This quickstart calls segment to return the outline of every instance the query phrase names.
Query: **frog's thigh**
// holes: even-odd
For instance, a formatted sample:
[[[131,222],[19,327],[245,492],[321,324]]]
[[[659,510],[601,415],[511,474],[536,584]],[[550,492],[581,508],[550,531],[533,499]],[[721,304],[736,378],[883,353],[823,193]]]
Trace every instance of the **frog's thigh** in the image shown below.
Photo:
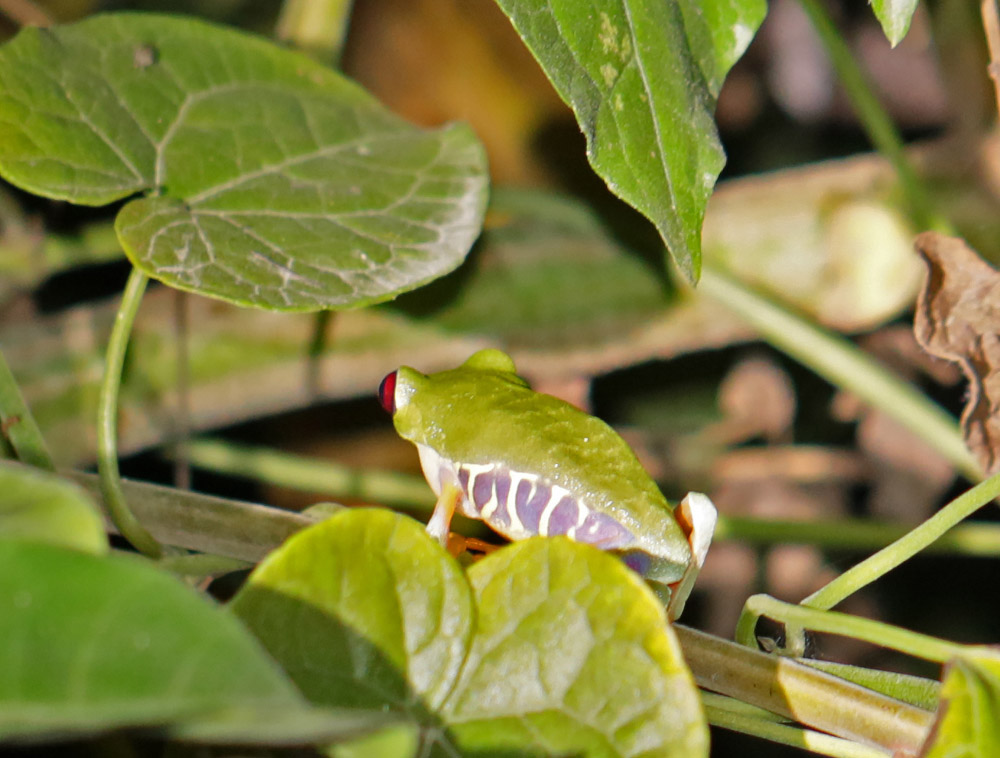
[[[670,620],[679,617],[690,594],[699,571],[704,563],[714,532],[717,520],[717,511],[708,497],[700,493],[689,493],[678,506],[676,512],[677,520],[688,537],[691,550],[691,559],[680,581],[671,587],[671,594],[667,611]]]

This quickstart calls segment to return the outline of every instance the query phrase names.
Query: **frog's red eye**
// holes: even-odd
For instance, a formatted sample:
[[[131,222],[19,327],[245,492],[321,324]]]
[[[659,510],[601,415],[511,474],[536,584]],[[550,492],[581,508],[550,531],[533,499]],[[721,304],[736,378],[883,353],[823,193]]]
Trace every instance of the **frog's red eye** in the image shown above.
[[[380,404],[388,413],[393,414],[395,411],[395,393],[397,374],[395,371],[385,376],[380,385],[378,393]]]

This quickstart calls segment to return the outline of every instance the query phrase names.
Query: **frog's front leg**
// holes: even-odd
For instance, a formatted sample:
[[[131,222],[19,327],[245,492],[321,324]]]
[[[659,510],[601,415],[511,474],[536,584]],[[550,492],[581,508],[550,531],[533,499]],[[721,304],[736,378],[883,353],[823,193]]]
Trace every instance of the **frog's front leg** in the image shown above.
[[[465,539],[453,534],[449,539],[451,521],[457,508],[461,505],[466,495],[459,482],[455,470],[455,466],[441,457],[436,451],[426,445],[418,445],[419,457],[426,481],[437,495],[435,507],[426,527],[427,532],[451,553],[456,556],[465,550]]]
[[[451,521],[455,511],[464,496],[460,488],[452,482],[446,482],[441,485],[433,513],[426,527],[427,532],[433,537],[438,540],[441,545],[447,548]]]

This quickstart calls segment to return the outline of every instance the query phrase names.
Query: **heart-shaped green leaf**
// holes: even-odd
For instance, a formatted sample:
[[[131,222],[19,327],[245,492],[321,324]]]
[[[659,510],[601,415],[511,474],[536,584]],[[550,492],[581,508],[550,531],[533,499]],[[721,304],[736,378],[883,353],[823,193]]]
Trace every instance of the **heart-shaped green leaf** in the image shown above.
[[[917,0],[871,0],[872,8],[882,27],[885,34],[892,46],[897,45],[906,35],[910,26],[917,4]]]
[[[385,510],[354,510],[342,512],[298,533],[263,561],[231,604],[231,609],[248,625],[312,702],[341,706],[378,706],[389,704],[408,711],[420,700],[432,709],[439,706],[451,688],[467,650],[472,622],[472,598],[461,568],[426,534],[417,522]]]
[[[941,701],[938,718],[922,754],[922,758],[978,758],[995,754],[1000,743],[1000,649],[971,646],[948,664],[940,693]]]
[[[512,544],[477,563],[468,570],[478,609],[476,633],[458,685],[443,711],[461,747],[481,752],[529,747],[550,755],[707,756],[708,740],[697,691],[660,604],[638,576],[610,554],[561,538],[538,538]]]
[[[700,272],[700,230],[707,200],[725,160],[714,122],[715,103],[725,74],[751,41],[767,9],[764,0],[598,0],[584,4],[575,0],[497,0],[564,100],[572,107],[587,140],[590,163],[614,193],[653,220],[680,269],[693,281]]]
[[[0,539],[13,539],[45,542],[99,554],[107,553],[108,545],[103,522],[94,503],[86,493],[73,483],[39,469],[10,461],[0,461],[0,492],[4,493],[0,501]]]
[[[95,16],[72,26],[25,30],[0,50],[0,172],[7,180],[37,194],[87,204],[103,204],[144,191],[149,195],[126,204],[115,224],[126,253],[139,269],[173,286],[243,304],[279,310],[309,310],[360,305],[385,300],[440,276],[459,264],[479,232],[487,192],[483,149],[467,127],[458,124],[432,133],[419,130],[389,113],[356,85],[305,57],[249,35],[189,19],[140,14]]]
[[[471,591],[457,564],[410,518],[383,511],[350,509],[299,533],[258,567],[232,606],[308,695],[318,702],[342,705],[383,703],[423,724],[425,745],[436,741],[441,751],[466,754],[621,756],[642,755],[692,758],[707,755],[707,733],[695,687],[659,602],[642,581],[613,556],[562,538],[528,540],[503,548],[470,568]]]
[[[0,540],[0,735],[0,740],[62,738],[124,727],[163,727],[191,739],[227,742],[302,742],[367,732],[385,723],[385,716],[368,712],[331,713],[309,706],[252,637],[234,619],[176,580],[136,557],[113,555],[102,558],[41,543]]]

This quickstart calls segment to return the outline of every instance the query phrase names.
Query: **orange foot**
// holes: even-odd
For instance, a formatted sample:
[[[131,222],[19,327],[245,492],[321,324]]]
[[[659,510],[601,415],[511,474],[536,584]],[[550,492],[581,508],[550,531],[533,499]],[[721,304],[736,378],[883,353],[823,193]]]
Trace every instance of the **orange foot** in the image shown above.
[[[476,538],[466,537],[459,534],[450,532],[448,536],[447,549],[452,556],[457,558],[461,554],[467,551],[472,553],[488,554],[501,547]]]

